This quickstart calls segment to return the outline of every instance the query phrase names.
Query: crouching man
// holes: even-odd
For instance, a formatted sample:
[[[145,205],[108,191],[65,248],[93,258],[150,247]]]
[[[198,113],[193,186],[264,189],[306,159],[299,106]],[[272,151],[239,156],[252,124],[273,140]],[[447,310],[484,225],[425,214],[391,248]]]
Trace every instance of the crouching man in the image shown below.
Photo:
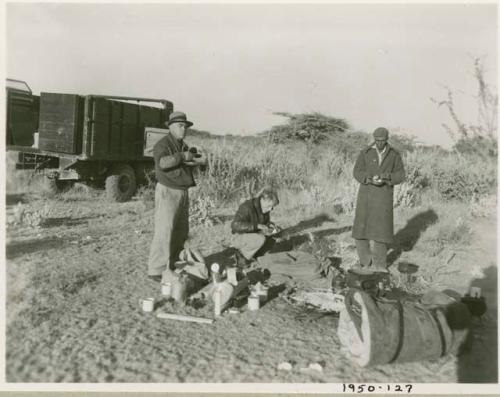
[[[280,203],[276,192],[270,188],[264,188],[259,196],[248,200],[241,204],[238,209],[231,225],[232,232],[234,235],[232,246],[237,249],[236,255],[236,259],[238,267],[244,267],[249,265],[253,260],[255,255],[264,245],[268,238],[280,230],[270,220],[270,212]]]

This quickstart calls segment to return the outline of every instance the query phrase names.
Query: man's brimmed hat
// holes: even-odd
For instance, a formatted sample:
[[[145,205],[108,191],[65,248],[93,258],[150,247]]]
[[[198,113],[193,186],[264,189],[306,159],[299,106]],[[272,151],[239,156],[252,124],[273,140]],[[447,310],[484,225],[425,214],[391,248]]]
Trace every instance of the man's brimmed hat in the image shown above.
[[[388,138],[389,132],[386,128],[382,127],[378,127],[380,128],[375,129],[373,133],[373,137],[376,139],[383,139],[387,140]]]
[[[182,122],[186,124],[186,127],[190,127],[194,124],[190,121],[188,121],[185,113],[178,111],[177,111],[170,113],[169,120],[164,123],[167,127],[174,123],[178,122]]]

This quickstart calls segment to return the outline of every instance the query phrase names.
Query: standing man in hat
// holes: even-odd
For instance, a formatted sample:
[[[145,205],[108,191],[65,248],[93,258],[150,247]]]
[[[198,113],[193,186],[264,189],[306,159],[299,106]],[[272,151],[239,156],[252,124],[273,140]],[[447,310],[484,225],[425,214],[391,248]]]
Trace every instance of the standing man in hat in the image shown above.
[[[173,264],[178,258],[180,252],[183,248],[189,232],[189,203],[188,188],[195,186],[192,170],[193,166],[206,165],[206,158],[197,154],[196,148],[188,148],[184,141],[186,130],[194,124],[188,120],[183,112],[172,112],[166,124],[170,132],[153,146],[153,154],[155,166],[155,173],[157,181],[155,192],[154,235],[150,250],[148,266],[148,277],[156,281],[160,281],[164,270],[173,268]]]
[[[352,235],[356,242],[357,253],[362,267],[371,266],[376,271],[387,272],[387,245],[393,242],[394,235],[393,230],[393,190],[394,185],[404,182],[405,172],[400,154],[388,143],[388,129],[380,127],[376,129],[373,134],[375,142],[360,152],[354,167],[353,173],[354,177],[360,184],[357,199]],[[370,246],[370,241],[373,241],[373,254]]]

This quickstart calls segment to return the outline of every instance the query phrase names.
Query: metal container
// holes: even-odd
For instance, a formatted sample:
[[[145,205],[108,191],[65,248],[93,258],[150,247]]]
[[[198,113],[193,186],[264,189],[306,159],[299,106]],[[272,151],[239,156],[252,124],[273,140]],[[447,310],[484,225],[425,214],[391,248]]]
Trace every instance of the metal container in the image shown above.
[[[163,282],[161,286],[161,294],[165,297],[170,297],[172,294],[172,286],[170,282]]]
[[[253,295],[253,294],[248,297],[247,307],[248,305],[248,310],[253,311],[259,310],[260,306],[260,300],[258,295]]]
[[[187,295],[187,291],[186,278],[182,276],[178,279],[173,281],[171,287],[171,295],[174,300],[179,303],[183,303],[186,301]]]
[[[139,301],[143,312],[152,312],[154,309],[155,299],[150,297],[151,298],[146,298]]]

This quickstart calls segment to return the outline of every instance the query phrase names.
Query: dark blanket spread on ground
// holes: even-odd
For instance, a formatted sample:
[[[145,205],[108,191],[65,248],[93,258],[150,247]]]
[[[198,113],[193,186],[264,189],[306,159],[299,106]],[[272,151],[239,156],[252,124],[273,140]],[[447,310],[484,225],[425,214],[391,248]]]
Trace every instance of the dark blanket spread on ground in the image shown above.
[[[313,255],[303,251],[291,250],[293,251],[274,253],[267,253],[257,258],[258,265],[264,269],[268,269],[271,274],[272,279],[284,278],[288,281],[311,287],[328,287],[331,281],[326,277],[327,271],[319,260]]]

